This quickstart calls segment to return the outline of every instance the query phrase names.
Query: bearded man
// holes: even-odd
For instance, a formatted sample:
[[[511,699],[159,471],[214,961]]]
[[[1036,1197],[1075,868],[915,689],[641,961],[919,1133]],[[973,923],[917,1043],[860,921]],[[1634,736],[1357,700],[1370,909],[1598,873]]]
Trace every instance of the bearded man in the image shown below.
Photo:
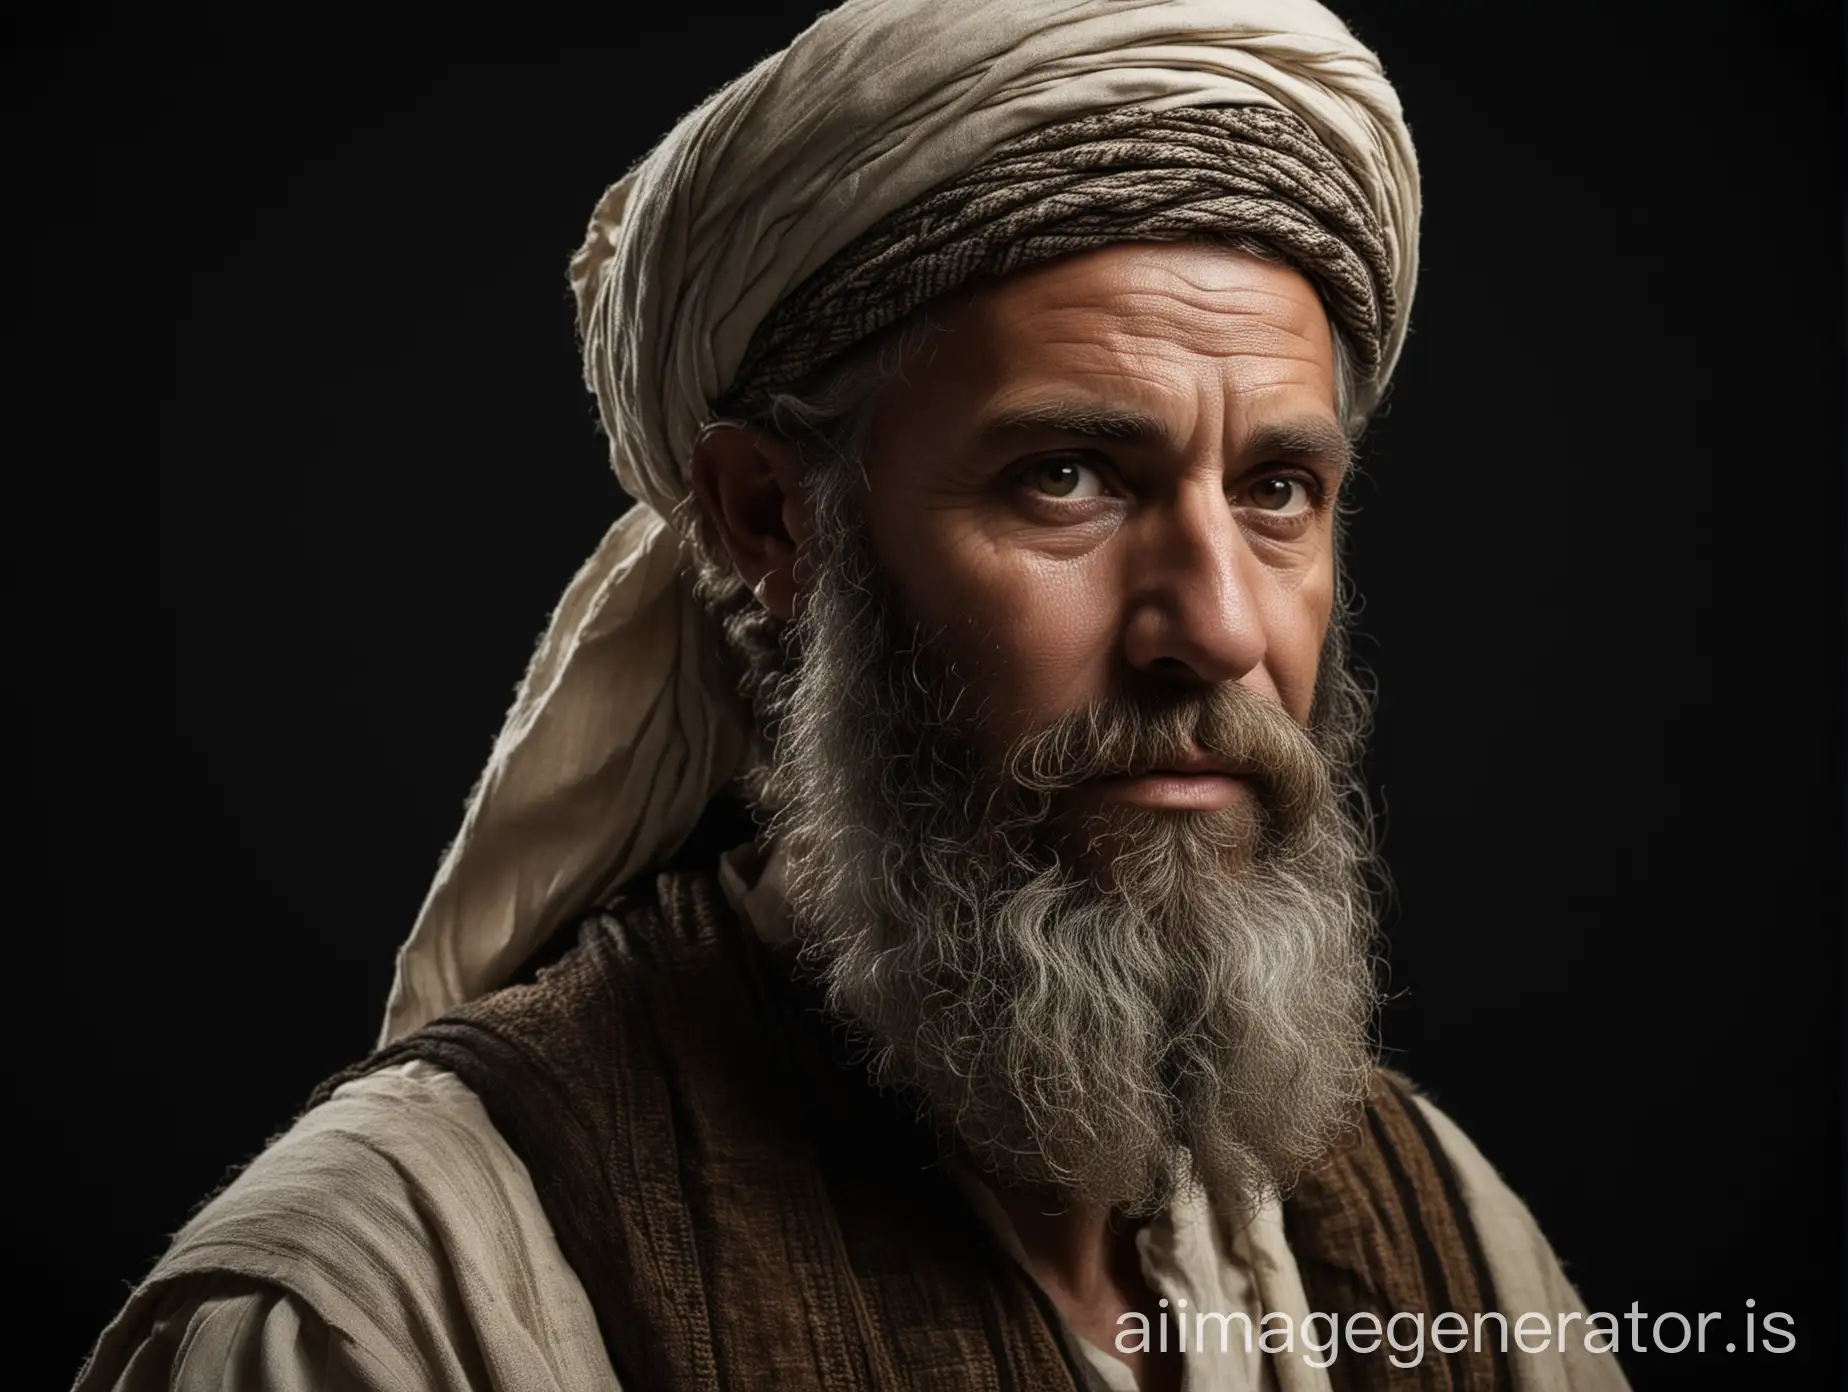
[[[1375,58],[1311,0],[852,0],[694,112],[602,200],[573,269],[587,370],[623,485],[637,499],[563,597],[401,960],[380,1051],[322,1087],[298,1123],[193,1219],[97,1346],[82,1388],[1604,1388],[1624,1379],[1528,1213],[1448,1119],[1374,1062],[1370,827],[1356,769],[1368,704],[1348,665],[1338,539],[1353,446],[1399,355],[1415,280],[1418,191],[1410,137]]]

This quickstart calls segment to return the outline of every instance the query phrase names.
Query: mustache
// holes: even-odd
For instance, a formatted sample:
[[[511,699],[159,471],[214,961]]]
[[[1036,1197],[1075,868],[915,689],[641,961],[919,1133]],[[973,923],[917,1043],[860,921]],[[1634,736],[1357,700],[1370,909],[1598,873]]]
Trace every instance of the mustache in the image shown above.
[[[1300,826],[1332,798],[1336,771],[1318,743],[1277,701],[1235,682],[1181,692],[1112,695],[1080,706],[1018,741],[1001,762],[1007,783],[1049,801],[1089,781],[1112,777],[1135,776],[1208,755],[1254,783],[1260,804],[1285,830]]]

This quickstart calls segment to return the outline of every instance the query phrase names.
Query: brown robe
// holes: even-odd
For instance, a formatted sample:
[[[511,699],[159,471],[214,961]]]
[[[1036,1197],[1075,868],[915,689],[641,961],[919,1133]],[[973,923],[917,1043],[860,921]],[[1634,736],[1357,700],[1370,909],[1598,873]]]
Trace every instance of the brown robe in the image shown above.
[[[559,1243],[593,1303],[611,1362],[625,1389],[939,1389],[943,1392],[1033,1392],[1082,1386],[1043,1292],[995,1243],[965,1202],[912,1113],[871,1086],[805,987],[791,980],[731,910],[711,872],[668,873],[585,920],[571,949],[528,981],[491,994],[391,1045],[321,1086],[316,1102],[353,1076],[416,1057],[448,1069],[470,1087],[528,1169]],[[1450,1165],[1400,1077],[1381,1069],[1357,1134],[1295,1188],[1284,1204],[1285,1227],[1312,1309],[1348,1319],[1357,1312],[1473,1315],[1495,1307],[1486,1264]],[[1395,1367],[1384,1354],[1345,1354],[1328,1370],[1336,1388],[1509,1390],[1507,1356],[1491,1346]]]

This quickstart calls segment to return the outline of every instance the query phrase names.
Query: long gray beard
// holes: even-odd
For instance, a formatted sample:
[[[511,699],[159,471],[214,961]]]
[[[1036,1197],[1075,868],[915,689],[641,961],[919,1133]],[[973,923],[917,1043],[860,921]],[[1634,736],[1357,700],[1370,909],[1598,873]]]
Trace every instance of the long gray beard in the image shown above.
[[[1126,696],[1074,713],[996,757],[982,755],[981,722],[937,644],[902,613],[843,497],[820,490],[814,569],[795,636],[800,658],[772,695],[774,747],[762,794],[790,856],[789,895],[807,961],[821,976],[831,1009],[864,1034],[875,1081],[911,1091],[966,1155],[993,1172],[1137,1215],[1160,1210],[1193,1178],[1223,1205],[1248,1207],[1283,1189],[1351,1123],[1373,1067],[1372,905],[1367,889],[1368,837],[1339,794],[1351,772],[1330,755],[1354,740],[1311,737],[1275,703],[1237,686]],[[1125,809],[1079,818],[1066,811],[1068,791],[1087,778],[1158,765],[1195,744],[1253,767],[1259,812],[1179,813]]]

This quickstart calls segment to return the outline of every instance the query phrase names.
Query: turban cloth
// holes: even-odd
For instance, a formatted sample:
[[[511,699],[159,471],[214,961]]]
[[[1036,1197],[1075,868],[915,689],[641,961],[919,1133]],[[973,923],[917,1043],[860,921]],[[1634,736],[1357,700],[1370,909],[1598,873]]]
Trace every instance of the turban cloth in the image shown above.
[[[614,523],[555,609],[398,962],[382,1038],[393,1039],[506,980],[551,931],[610,889],[660,864],[690,833],[708,802],[740,769],[750,725],[723,661],[720,633],[693,596],[684,543],[675,527],[697,435],[721,406],[748,406],[961,281],[1111,241],[1240,235],[1277,242],[1315,282],[1360,371],[1363,408],[1379,398],[1400,350],[1415,280],[1419,195],[1415,158],[1397,98],[1374,55],[1314,0],[849,0],[689,114],[601,199],[570,269],[586,370],[620,483],[637,504]],[[1124,199],[1144,217],[1126,233]]]

